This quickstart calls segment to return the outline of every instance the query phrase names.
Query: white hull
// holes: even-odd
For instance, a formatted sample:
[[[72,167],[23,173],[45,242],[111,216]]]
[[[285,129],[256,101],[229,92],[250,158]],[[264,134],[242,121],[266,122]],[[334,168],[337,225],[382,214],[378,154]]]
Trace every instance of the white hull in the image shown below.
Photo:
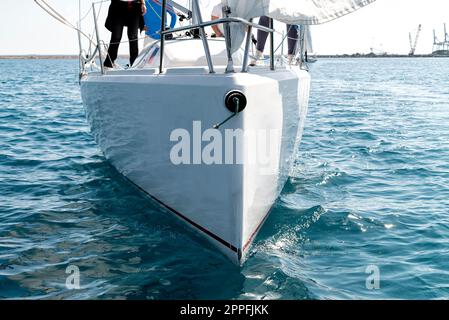
[[[295,67],[273,71],[255,68],[249,73],[226,74],[220,71],[215,74],[207,74],[203,68],[174,68],[159,76],[154,70],[112,71],[103,76],[93,72],[81,79],[81,91],[89,123],[95,138],[106,157],[119,172],[203,235],[232,260],[236,263],[242,263],[251,244],[286,182],[301,137],[307,111],[310,81],[309,73]],[[271,150],[275,150],[275,155],[270,156],[268,165],[250,160],[251,155],[245,156],[242,164],[173,164],[169,156],[175,143],[169,140],[174,129],[185,129],[194,137],[193,123],[200,120],[203,131],[231,115],[222,102],[230,90],[238,90],[245,94],[248,101],[246,109],[219,129],[221,133],[226,129],[238,129],[255,132],[270,130],[281,134],[270,141]],[[247,137],[237,146],[235,152],[250,150],[253,146]],[[192,160],[197,153],[193,149]]]

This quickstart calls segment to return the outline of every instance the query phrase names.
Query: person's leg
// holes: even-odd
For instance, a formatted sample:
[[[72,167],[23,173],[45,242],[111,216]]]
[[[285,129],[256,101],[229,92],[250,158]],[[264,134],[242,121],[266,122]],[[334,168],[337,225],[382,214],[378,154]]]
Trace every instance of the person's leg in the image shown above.
[[[268,32],[262,31],[263,30],[258,30],[257,35],[257,49],[259,52],[263,52],[265,47],[266,42],[268,37]],[[262,16],[259,21],[259,25],[266,27],[269,27],[270,18],[266,16]]]
[[[297,42],[299,37],[298,32],[298,26],[296,25],[287,25],[288,39],[288,55],[294,55],[296,54],[296,50]]]
[[[139,45],[138,41],[139,29],[139,24],[141,16],[142,11],[140,3],[134,3],[132,7],[129,7],[128,12],[128,16],[127,20],[128,22],[128,27],[127,31],[129,43],[130,57],[130,66],[132,66],[138,56],[139,52]]]
[[[119,47],[122,38],[123,30],[124,26],[121,24],[117,24],[112,27],[112,29],[111,40],[109,45],[108,54],[105,61],[104,66],[106,67],[113,68],[115,60],[117,59]]]
[[[133,20],[128,27],[128,34],[130,53],[130,66],[132,66],[138,56],[139,52],[138,34],[139,26],[139,19],[134,19],[136,20],[135,24]]]

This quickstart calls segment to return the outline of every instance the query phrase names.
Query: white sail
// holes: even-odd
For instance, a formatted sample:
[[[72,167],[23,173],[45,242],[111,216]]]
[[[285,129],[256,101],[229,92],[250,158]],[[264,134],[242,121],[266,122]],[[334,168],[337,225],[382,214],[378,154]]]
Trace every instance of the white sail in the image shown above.
[[[325,23],[353,12],[375,1],[376,0],[222,0],[223,5],[228,5],[231,9],[231,16],[239,17],[249,19],[265,15],[270,17],[278,21],[290,24],[307,25],[312,25]],[[244,38],[245,27],[233,25],[232,30],[233,43],[232,48],[233,51],[237,50],[240,46]]]

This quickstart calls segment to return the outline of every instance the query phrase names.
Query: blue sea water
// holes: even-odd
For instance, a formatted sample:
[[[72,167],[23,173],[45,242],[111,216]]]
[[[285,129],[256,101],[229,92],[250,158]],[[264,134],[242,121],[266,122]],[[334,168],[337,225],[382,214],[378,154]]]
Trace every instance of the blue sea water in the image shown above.
[[[322,59],[311,68],[313,80],[308,121],[294,172],[254,244],[249,259],[243,268],[236,267],[125,180],[107,163],[94,142],[86,123],[77,82],[77,61],[27,60],[0,61],[0,298],[85,299],[430,299],[449,298],[449,73],[449,59],[386,59]],[[66,268],[71,265],[79,266],[81,274],[81,289],[69,290],[66,286]],[[373,269],[379,272],[379,289],[370,287]]]

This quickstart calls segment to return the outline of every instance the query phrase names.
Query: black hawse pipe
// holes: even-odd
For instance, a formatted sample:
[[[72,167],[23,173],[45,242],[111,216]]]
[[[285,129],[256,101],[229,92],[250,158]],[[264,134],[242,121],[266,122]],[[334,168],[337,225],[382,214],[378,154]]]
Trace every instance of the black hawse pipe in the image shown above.
[[[247,99],[245,95],[241,92],[236,90],[228,93],[225,98],[225,103],[226,107],[230,112],[234,113],[238,113],[243,112],[247,105]]]
[[[240,113],[244,111],[247,105],[247,98],[242,92],[235,90],[233,91],[228,92],[225,98],[225,105],[228,110],[233,113],[233,114],[226,119],[222,122],[213,126],[214,129],[218,129],[223,125],[236,116]]]

